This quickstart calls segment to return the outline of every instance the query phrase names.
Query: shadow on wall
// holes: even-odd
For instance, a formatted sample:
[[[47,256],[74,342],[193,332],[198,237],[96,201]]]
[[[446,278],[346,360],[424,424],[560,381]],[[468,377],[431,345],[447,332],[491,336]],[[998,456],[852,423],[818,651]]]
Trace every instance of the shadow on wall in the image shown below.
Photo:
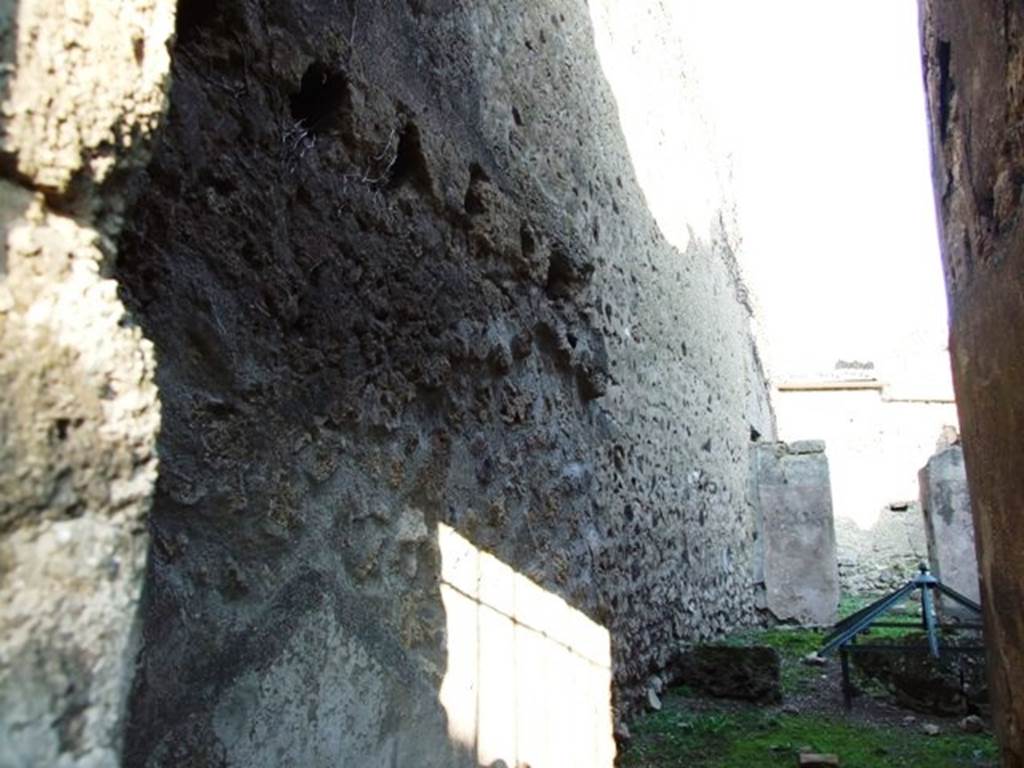
[[[681,641],[706,637],[754,617],[749,556],[755,530],[746,489],[748,435],[772,431],[757,363],[735,281],[728,227],[720,218],[681,252],[666,243],[635,180],[608,85],[601,76],[586,8],[565,8],[566,14],[430,2],[391,4],[180,0],[169,110],[119,239],[115,271],[122,297],[155,345],[163,421],[142,618],[142,646],[129,706],[124,761],[128,766],[297,764],[313,766],[612,765],[612,680],[620,712],[629,711]]]

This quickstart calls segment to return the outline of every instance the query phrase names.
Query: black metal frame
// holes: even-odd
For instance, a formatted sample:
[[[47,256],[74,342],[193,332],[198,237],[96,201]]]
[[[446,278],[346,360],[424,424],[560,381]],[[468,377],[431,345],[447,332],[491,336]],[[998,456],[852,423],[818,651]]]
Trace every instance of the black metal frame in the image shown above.
[[[982,607],[965,596],[943,584],[930,574],[926,565],[921,563],[920,574],[902,587],[838,622],[817,653],[823,657],[838,649],[841,663],[844,703],[847,709],[851,708],[853,690],[850,682],[849,653],[861,651],[878,651],[912,653],[923,652],[922,648],[905,645],[873,645],[857,644],[857,636],[875,627],[892,627],[921,628],[927,633],[929,654],[936,658],[942,653],[958,655],[983,653],[983,646],[955,646],[944,649],[940,648],[940,630],[981,630],[981,622],[940,623],[935,611],[934,592],[939,592],[980,617]],[[881,616],[913,594],[919,589],[922,614],[921,623],[876,621]]]

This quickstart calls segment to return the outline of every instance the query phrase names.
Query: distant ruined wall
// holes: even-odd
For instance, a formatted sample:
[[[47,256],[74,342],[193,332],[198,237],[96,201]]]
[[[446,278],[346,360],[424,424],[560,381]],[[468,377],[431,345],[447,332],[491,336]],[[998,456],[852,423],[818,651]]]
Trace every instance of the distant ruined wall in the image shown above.
[[[864,529],[848,518],[836,519],[836,532],[840,583],[844,594],[863,595],[879,595],[894,591],[919,574],[919,565],[927,559],[927,537],[921,508],[919,502],[903,502],[882,508],[870,528]]]
[[[942,244],[950,311],[950,347],[977,548],[995,723],[1005,768],[1024,767],[1024,561],[1021,557],[1024,511],[1024,356],[1024,218],[1020,217],[1024,157],[1024,8],[1007,0],[921,0],[922,38],[931,127],[935,191],[942,227]]]
[[[28,169],[63,135],[59,131],[8,144],[7,182],[84,226],[100,226],[91,274],[103,296],[77,292],[76,322],[96,311],[110,321],[84,342],[80,357],[113,381],[87,399],[59,388],[93,386],[93,379],[63,357],[52,363],[53,379],[11,380],[47,347],[4,331],[4,387],[30,405],[5,405],[4,417],[37,442],[4,442],[4,480],[22,490],[31,465],[48,489],[4,512],[3,590],[16,590],[8,562],[41,564],[17,537],[32,527],[100,520],[140,549],[117,563],[68,550],[61,556],[78,581],[99,585],[98,569],[125,591],[117,604],[86,594],[118,643],[87,646],[128,683],[126,661],[147,527],[150,538],[137,658],[126,715],[124,765],[280,765],[439,766],[493,764],[567,765],[566,744],[587,766],[610,763],[611,704],[587,695],[585,717],[574,704],[571,680],[612,681],[617,719],[636,710],[649,677],[671,661],[679,645],[755,620],[750,439],[774,437],[774,426],[732,252],[738,237],[726,200],[680,250],[666,242],[639,186],[593,38],[591,9],[578,2],[460,4],[438,0],[262,2],[181,0],[169,76],[120,90],[134,71],[152,73],[166,51],[152,24],[103,30],[114,60],[94,58],[95,91],[119,109],[107,133],[76,149],[93,170],[71,174],[72,201]],[[59,711],[9,675],[0,679],[3,700],[38,702],[41,733],[25,735],[9,762],[30,765],[29,750],[46,739],[64,765],[112,764],[64,733],[97,699],[78,698]],[[66,248],[32,273],[38,295],[57,290],[82,249]],[[5,128],[47,120],[52,103],[5,102]],[[61,295],[40,308],[17,304],[18,323],[61,317],[71,298]],[[96,629],[55,613],[46,628],[53,637],[86,637]],[[66,505],[66,490],[92,477],[108,491]],[[117,695],[91,715],[118,740]],[[684,70],[679,97],[699,117],[698,79]],[[5,289],[18,286],[10,243],[19,230],[9,227]],[[123,14],[167,14],[163,5],[138,0]],[[37,0],[57,32],[74,22]],[[657,2],[643,6],[653,31],[665,28]],[[611,45],[651,55],[621,32]],[[59,644],[48,639],[30,653],[49,660]],[[48,592],[56,605],[70,587],[58,582]],[[2,662],[20,646],[4,637]]]

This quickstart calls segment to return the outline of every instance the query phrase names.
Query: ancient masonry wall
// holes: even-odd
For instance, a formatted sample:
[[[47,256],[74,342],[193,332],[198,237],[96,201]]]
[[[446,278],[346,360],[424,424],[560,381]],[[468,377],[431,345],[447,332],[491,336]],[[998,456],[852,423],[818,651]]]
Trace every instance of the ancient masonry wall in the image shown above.
[[[918,574],[920,564],[927,560],[928,548],[922,509],[919,502],[902,502],[881,509],[873,525],[867,531],[848,518],[836,519],[837,552],[841,588],[845,594],[875,596],[899,589]]]
[[[679,645],[755,619],[750,439],[775,432],[731,250],[737,234],[726,207],[682,251],[668,244],[645,205],[594,46],[590,10],[582,3],[307,2],[180,1],[169,62],[170,3],[138,0],[109,18],[87,2],[22,1],[3,26],[8,91],[4,106],[6,252],[2,288],[3,475],[0,743],[18,759],[63,765],[109,764],[120,749],[126,765],[454,765],[526,758],[525,746],[487,747],[482,720],[454,728],[452,673],[465,660],[450,595],[485,602],[485,578],[464,585],[445,542],[572,612],[606,645],[586,657],[609,667],[618,719],[636,709],[648,678],[671,660]],[[62,68],[41,74],[31,51],[41,38]],[[514,697],[535,704],[557,695],[541,680]],[[698,110],[697,84],[683,79],[681,98]],[[514,654],[504,661],[512,671],[531,662]],[[135,616],[145,565],[145,598]]]
[[[1024,156],[1024,12],[1019,4],[994,0],[921,0],[922,42],[930,116],[935,193],[942,226],[942,243],[950,310],[950,348],[978,556],[995,727],[1002,747],[1001,764],[1010,768],[1024,767],[1024,625],[1020,609],[1024,602],[1024,560],[1020,556],[1024,498],[1024,445],[1019,438],[1024,428],[1024,359],[1019,352],[1024,346],[1024,217],[1020,217]]]

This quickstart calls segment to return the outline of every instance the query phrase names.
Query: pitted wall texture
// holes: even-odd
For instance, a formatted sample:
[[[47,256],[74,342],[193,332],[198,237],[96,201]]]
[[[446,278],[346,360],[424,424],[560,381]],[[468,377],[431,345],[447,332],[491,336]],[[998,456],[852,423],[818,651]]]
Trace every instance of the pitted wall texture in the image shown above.
[[[1024,12],[1019,4],[1003,0],[922,0],[923,48],[932,134],[933,170],[950,309],[952,363],[977,548],[996,731],[1002,746],[1002,765],[1013,768],[1024,765],[1024,560],[1019,557],[1024,505],[1024,452],[1020,438],[1024,425],[1024,357],[1024,220],[1020,217],[1024,156]]]
[[[621,133],[617,104],[604,78],[585,3],[330,2],[182,1],[178,10],[165,117],[128,136],[151,135],[152,160],[126,154],[111,177],[71,173],[76,203],[105,226],[106,268],[141,330],[114,330],[151,356],[132,381],[160,403],[159,473],[148,522],[150,539],[139,653],[126,714],[125,765],[475,766],[484,752],[477,736],[456,736],[439,698],[454,644],[441,593],[440,524],[608,632],[616,717],[635,711],[647,680],[673,658],[678,646],[754,620],[750,439],[775,433],[733,258],[734,224],[724,209],[680,251],[668,244],[648,210]],[[145,62],[159,43],[137,45],[125,27],[106,34],[113,47]],[[45,133],[8,173],[21,184],[49,139]],[[135,108],[113,77],[95,90]],[[98,467],[126,443],[89,445]],[[150,475],[132,508],[140,525],[152,491]],[[101,419],[73,422],[82,435],[108,435]],[[38,186],[45,198],[62,178],[63,160]],[[153,421],[134,465],[150,468]],[[103,166],[83,129],[75,151]],[[41,519],[61,515],[50,500],[32,512]]]

